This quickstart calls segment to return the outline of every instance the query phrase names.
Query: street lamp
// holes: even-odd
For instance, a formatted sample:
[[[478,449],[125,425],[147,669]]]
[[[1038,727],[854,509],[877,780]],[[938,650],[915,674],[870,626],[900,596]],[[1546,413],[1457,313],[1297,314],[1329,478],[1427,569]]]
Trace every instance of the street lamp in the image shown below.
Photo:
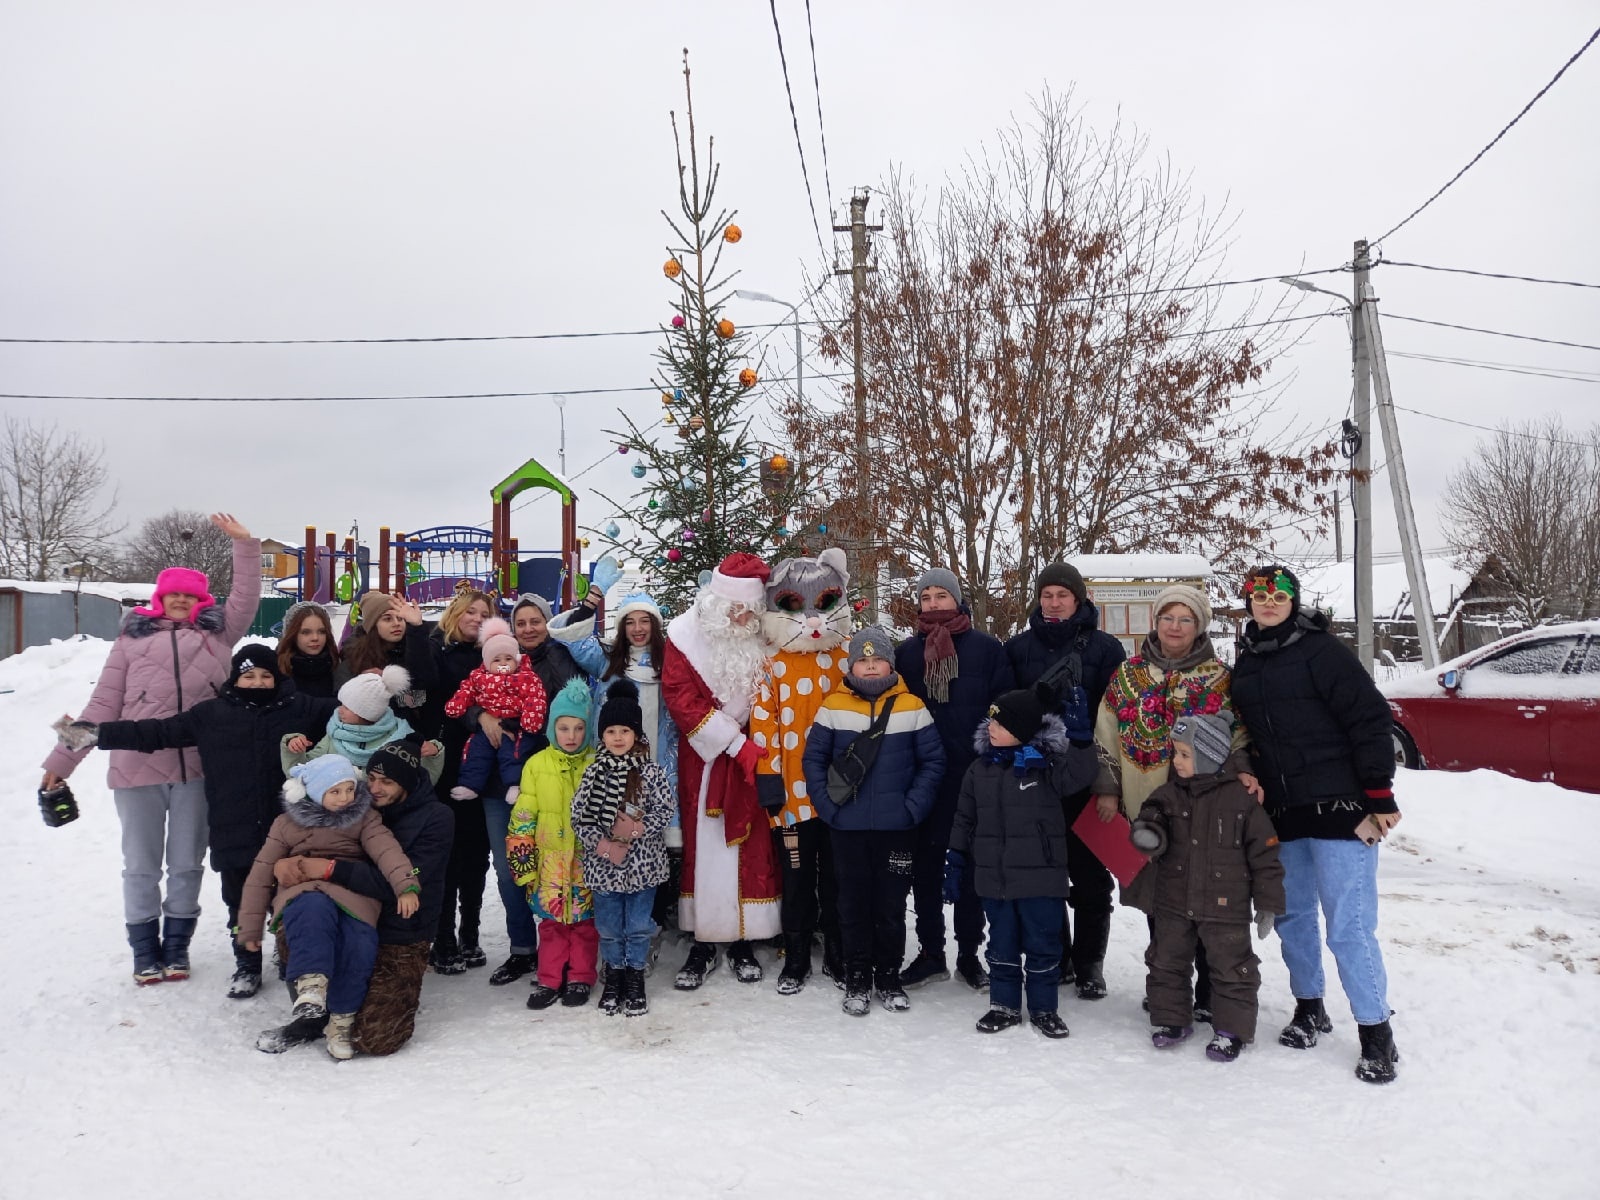
[[[1348,311],[1352,306],[1350,300],[1343,295],[1320,287],[1295,277],[1279,277],[1278,281],[1286,285],[1305,292],[1325,294],[1337,298]]]
[[[803,353],[801,327],[798,316],[798,304],[791,304],[761,291],[739,289],[733,294],[741,299],[778,304],[789,308],[794,324],[796,363],[796,387],[797,399],[803,401]]]
[[[565,437],[564,410],[567,399],[565,396],[556,396],[553,401],[558,409],[560,431],[559,436],[559,457],[561,474],[564,481],[566,476]]]

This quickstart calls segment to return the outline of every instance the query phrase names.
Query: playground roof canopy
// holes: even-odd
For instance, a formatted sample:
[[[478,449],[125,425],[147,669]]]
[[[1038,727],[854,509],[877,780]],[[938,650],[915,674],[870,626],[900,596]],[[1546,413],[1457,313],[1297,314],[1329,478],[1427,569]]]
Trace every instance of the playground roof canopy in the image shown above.
[[[550,489],[561,495],[564,504],[572,500],[574,492],[570,484],[535,460],[531,458],[505,479],[491,489],[491,501],[497,505],[514,497],[531,487],[541,487]]]

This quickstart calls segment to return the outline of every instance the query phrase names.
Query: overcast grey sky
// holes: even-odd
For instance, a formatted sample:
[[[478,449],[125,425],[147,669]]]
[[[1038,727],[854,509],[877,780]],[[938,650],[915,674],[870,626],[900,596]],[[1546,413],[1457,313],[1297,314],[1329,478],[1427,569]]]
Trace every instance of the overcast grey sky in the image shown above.
[[[716,136],[724,201],[739,210],[741,285],[794,300],[817,259],[768,5],[759,1],[595,4],[284,1],[270,5],[0,0],[0,337],[215,338],[436,336],[651,328],[666,314],[661,209],[675,202],[668,110],[681,105],[680,48],[691,48],[699,128]],[[834,209],[897,162],[932,185],[1044,86],[1074,89],[1093,123],[1126,118],[1239,220],[1223,276],[1252,276],[1346,263],[1355,237],[1377,237],[1446,180],[1520,108],[1594,29],[1594,3],[1137,3],[812,2]],[[334,529],[489,521],[488,488],[531,454],[556,466],[556,411],[550,399],[448,403],[198,404],[0,400],[0,412],[49,419],[103,440],[130,521],[176,506],[231,509],[258,532],[294,540],[306,523]],[[273,347],[0,346],[0,392],[129,395],[338,395],[534,391],[648,384],[654,338],[585,341]],[[1392,259],[1599,282],[1600,48],[1591,51],[1478,167],[1385,247]],[[1574,341],[1600,343],[1600,292],[1387,269],[1375,278],[1385,311]],[[1560,412],[1573,427],[1600,420],[1600,385],[1396,359],[1391,365],[1399,404],[1475,423]],[[619,407],[652,421],[660,405],[646,394],[575,399],[566,408],[569,476],[602,459],[580,482],[586,524],[609,515],[588,487],[626,496],[634,483],[602,434]],[[1274,369],[1294,376],[1284,407],[1321,422],[1342,416],[1350,387],[1344,325],[1327,320]],[[1391,323],[1389,349],[1600,372],[1600,354]],[[1401,413],[1425,544],[1438,547],[1437,492],[1478,433]],[[779,0],[786,49],[819,206],[823,187],[803,2]],[[554,543],[555,503],[548,500],[517,516],[524,547]],[[1385,484],[1375,491],[1379,551],[1397,546]],[[744,325],[780,319],[783,309],[740,302],[730,313]],[[793,372],[787,334],[771,340],[768,373]]]

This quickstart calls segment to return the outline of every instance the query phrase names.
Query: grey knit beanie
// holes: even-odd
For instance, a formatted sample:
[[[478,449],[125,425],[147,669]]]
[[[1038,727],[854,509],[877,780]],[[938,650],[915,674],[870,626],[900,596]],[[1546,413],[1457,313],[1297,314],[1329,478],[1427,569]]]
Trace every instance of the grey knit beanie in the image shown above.
[[[867,626],[854,634],[849,641],[847,651],[847,666],[853,667],[855,663],[865,658],[878,658],[888,661],[892,667],[894,662],[895,644],[891,635],[880,626]]]
[[[958,605],[964,602],[961,586],[955,573],[945,568],[935,567],[927,570],[917,580],[914,590],[914,595],[919,607],[922,593],[927,587],[940,587],[949,592],[955,599]]]
[[[1227,716],[1197,714],[1181,717],[1172,725],[1171,738],[1174,743],[1185,743],[1192,747],[1195,759],[1196,775],[1213,774],[1221,769],[1231,753],[1231,721]]]
[[[1157,596],[1152,609],[1153,615],[1158,616],[1169,606],[1176,603],[1188,608],[1197,619],[1200,633],[1205,633],[1210,624],[1212,616],[1211,606],[1205,595],[1197,589],[1181,584],[1174,584],[1166,588]]]

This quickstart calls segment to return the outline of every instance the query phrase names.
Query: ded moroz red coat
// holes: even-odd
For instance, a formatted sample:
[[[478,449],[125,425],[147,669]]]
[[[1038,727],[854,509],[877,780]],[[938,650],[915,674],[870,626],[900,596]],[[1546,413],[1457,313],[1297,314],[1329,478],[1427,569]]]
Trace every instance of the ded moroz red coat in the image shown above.
[[[717,699],[705,674],[711,651],[691,611],[670,622],[661,677],[662,698],[679,730],[679,799],[684,855],[678,922],[701,942],[722,942],[773,937],[781,932],[780,907],[781,884],[765,811],[759,805],[756,788],[734,757],[745,741],[753,697],[735,697],[726,702]]]

